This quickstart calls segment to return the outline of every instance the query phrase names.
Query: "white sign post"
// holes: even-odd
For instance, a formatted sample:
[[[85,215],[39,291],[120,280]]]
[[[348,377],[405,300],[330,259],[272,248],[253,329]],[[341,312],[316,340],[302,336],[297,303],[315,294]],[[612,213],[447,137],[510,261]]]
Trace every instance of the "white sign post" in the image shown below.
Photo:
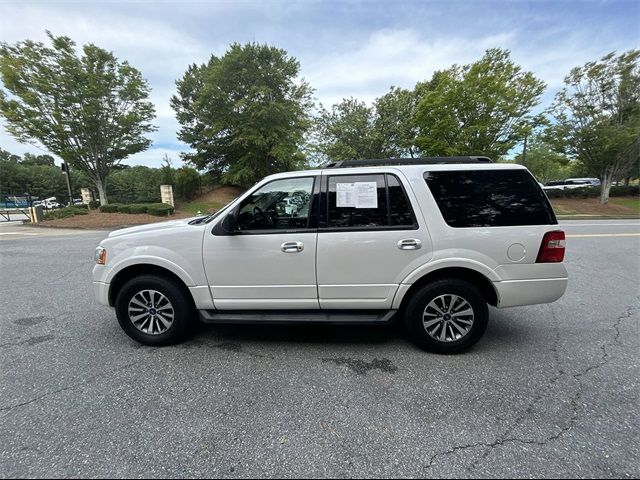
[[[161,194],[161,199],[162,203],[168,204],[174,207],[175,207],[174,202],[173,190],[172,185],[162,185],[160,186]]]

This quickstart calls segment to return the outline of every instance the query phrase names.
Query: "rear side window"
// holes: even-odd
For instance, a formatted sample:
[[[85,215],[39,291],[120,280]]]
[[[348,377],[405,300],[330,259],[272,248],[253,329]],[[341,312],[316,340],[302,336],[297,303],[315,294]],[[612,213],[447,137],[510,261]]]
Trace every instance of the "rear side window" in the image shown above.
[[[402,186],[397,178],[391,174],[364,174],[362,175],[335,175],[328,178],[326,222],[326,227],[333,229],[351,228],[356,229],[407,229],[418,228],[410,203]]]
[[[453,227],[479,227],[557,224],[556,218],[546,197],[534,178],[525,170],[486,170],[425,172],[424,177],[447,224]]]

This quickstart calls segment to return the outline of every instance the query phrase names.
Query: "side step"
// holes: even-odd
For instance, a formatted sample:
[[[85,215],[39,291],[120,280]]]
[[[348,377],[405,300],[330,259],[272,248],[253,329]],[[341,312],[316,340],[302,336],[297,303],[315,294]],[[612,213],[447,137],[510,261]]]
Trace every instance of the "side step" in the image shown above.
[[[257,311],[243,311],[199,310],[201,322],[212,324],[262,323],[279,324],[303,323],[322,324],[341,324],[345,325],[366,324],[383,324],[393,322],[397,310],[308,310],[279,310]]]

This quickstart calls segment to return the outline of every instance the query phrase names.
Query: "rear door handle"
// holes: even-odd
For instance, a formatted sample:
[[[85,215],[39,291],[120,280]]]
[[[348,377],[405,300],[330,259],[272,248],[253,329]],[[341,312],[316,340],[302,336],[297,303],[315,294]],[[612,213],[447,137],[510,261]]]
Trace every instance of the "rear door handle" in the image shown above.
[[[422,242],[418,239],[405,239],[398,241],[397,245],[399,249],[404,250],[416,250],[421,248],[422,244]]]
[[[294,242],[286,242],[281,245],[281,248],[282,252],[287,253],[295,253],[302,252],[304,249],[304,245],[302,242],[296,241]]]

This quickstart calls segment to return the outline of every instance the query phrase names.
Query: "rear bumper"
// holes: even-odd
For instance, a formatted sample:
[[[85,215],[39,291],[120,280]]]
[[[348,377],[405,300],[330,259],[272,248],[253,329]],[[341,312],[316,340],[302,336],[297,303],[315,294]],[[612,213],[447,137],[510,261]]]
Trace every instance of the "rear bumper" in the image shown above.
[[[101,282],[93,281],[93,287],[95,296],[99,304],[109,306],[109,290],[110,284]]]
[[[551,303],[562,297],[566,290],[568,283],[568,278],[546,278],[544,279],[520,280],[509,280],[493,283],[498,295],[498,307],[501,308],[536,304]]]

